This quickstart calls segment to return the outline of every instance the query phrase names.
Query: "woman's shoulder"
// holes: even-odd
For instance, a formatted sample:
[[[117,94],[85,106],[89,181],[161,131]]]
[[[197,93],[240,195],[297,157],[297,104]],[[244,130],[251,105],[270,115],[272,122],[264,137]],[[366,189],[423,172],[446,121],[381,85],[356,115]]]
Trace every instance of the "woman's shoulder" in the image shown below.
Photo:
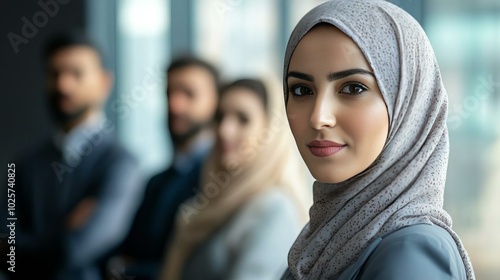
[[[395,247],[401,249],[400,246],[394,246],[397,244],[403,246],[403,250],[406,246],[410,247],[417,246],[419,247],[424,246],[431,246],[436,249],[446,247],[449,249],[454,249],[458,252],[457,246],[454,240],[448,231],[441,227],[433,224],[423,223],[409,226],[401,228],[383,236],[381,241],[375,252],[388,249]]]
[[[449,232],[439,226],[428,224],[418,224],[405,227],[383,236],[378,245],[372,252],[362,267],[356,279],[466,279],[465,268],[456,244]]]
[[[295,238],[300,229],[300,223],[298,219],[296,206],[290,197],[284,191],[277,188],[271,188],[257,194],[243,205],[233,219],[228,225],[230,229],[229,235],[237,239],[246,238],[250,235],[262,235],[262,232],[266,232],[271,235],[282,235],[288,230]]]
[[[264,190],[257,194],[251,199],[242,207],[241,214],[244,215],[260,216],[277,215],[295,215],[296,210],[295,205],[292,199],[285,191],[275,187]]]

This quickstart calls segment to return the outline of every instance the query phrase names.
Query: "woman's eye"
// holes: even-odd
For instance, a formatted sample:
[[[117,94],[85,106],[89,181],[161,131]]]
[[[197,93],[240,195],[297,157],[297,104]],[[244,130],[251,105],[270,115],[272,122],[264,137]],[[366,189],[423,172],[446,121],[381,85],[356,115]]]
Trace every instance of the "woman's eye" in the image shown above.
[[[341,90],[340,93],[354,95],[360,94],[367,90],[368,88],[365,86],[361,84],[357,83],[346,84]]]
[[[218,110],[217,109],[214,119],[216,123],[221,123],[223,118],[223,116],[222,112],[221,112]]]
[[[245,125],[248,124],[249,120],[249,119],[245,114],[239,113],[238,116],[238,120],[241,125]]]
[[[303,86],[295,86],[290,88],[290,92],[295,96],[299,96],[312,95],[313,93],[311,89],[307,87]]]

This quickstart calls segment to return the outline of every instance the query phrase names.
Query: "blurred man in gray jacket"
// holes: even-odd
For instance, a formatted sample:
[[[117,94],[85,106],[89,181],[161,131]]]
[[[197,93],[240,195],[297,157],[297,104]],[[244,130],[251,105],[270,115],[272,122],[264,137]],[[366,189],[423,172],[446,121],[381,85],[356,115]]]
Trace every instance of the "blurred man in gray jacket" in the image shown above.
[[[58,130],[53,137],[15,163],[16,182],[15,186],[16,196],[16,273],[5,273],[13,279],[100,279],[99,261],[123,240],[128,230],[142,195],[142,191],[136,161],[113,137],[114,125],[103,115],[103,108],[112,86],[112,75],[104,69],[101,54],[93,43],[81,33],[67,33],[54,38],[46,47],[47,94],[51,112],[58,126]]]

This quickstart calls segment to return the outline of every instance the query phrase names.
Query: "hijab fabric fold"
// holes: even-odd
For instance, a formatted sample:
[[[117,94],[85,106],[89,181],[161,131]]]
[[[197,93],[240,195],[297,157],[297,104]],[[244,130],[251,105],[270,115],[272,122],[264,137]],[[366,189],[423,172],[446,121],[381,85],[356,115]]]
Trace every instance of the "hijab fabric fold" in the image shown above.
[[[390,124],[388,137],[383,150],[374,163],[365,171],[343,182],[335,184],[315,182],[313,188],[314,203],[310,210],[310,221],[303,230],[289,252],[289,265],[291,274],[297,279],[335,279],[360,256],[363,251],[377,238],[405,226],[421,223],[435,224],[447,230],[456,242],[465,266],[468,279],[475,279],[470,260],[458,236],[451,228],[452,220],[443,208],[443,200],[449,149],[447,125],[447,94],[443,84],[434,53],[425,33],[417,22],[408,14],[397,6],[383,0],[332,0],[319,5],[304,16],[293,31],[288,43],[285,55],[284,74],[285,78],[294,49],[306,33],[317,24],[322,23],[333,25],[351,38],[359,47],[372,68],[388,110]],[[284,77],[285,101],[288,90]]]

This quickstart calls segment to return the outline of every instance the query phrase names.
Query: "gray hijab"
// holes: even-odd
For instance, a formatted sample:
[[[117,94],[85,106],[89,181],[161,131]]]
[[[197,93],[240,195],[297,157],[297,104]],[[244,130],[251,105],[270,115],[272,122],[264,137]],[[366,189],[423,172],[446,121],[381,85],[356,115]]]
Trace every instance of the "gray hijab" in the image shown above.
[[[475,279],[470,260],[458,236],[451,228],[452,220],[443,209],[443,200],[449,149],[447,125],[447,97],[433,50],[422,28],[411,16],[393,4],[380,0],[334,0],[319,5],[304,16],[295,28],[289,40],[285,54],[284,77],[288,71],[289,63],[294,50],[301,39],[311,28],[321,22],[333,25],[352,38],[359,47],[372,68],[388,109],[390,125],[388,137],[384,149],[375,162],[365,171],[346,181],[336,184],[315,182],[313,187],[314,203],[310,210],[310,221],[303,230],[289,252],[289,263],[290,271],[296,279],[334,279],[359,257],[371,242],[383,235],[408,225],[423,223],[435,224],[447,230],[455,241],[464,262],[468,279]],[[284,78],[285,98],[288,90]]]

